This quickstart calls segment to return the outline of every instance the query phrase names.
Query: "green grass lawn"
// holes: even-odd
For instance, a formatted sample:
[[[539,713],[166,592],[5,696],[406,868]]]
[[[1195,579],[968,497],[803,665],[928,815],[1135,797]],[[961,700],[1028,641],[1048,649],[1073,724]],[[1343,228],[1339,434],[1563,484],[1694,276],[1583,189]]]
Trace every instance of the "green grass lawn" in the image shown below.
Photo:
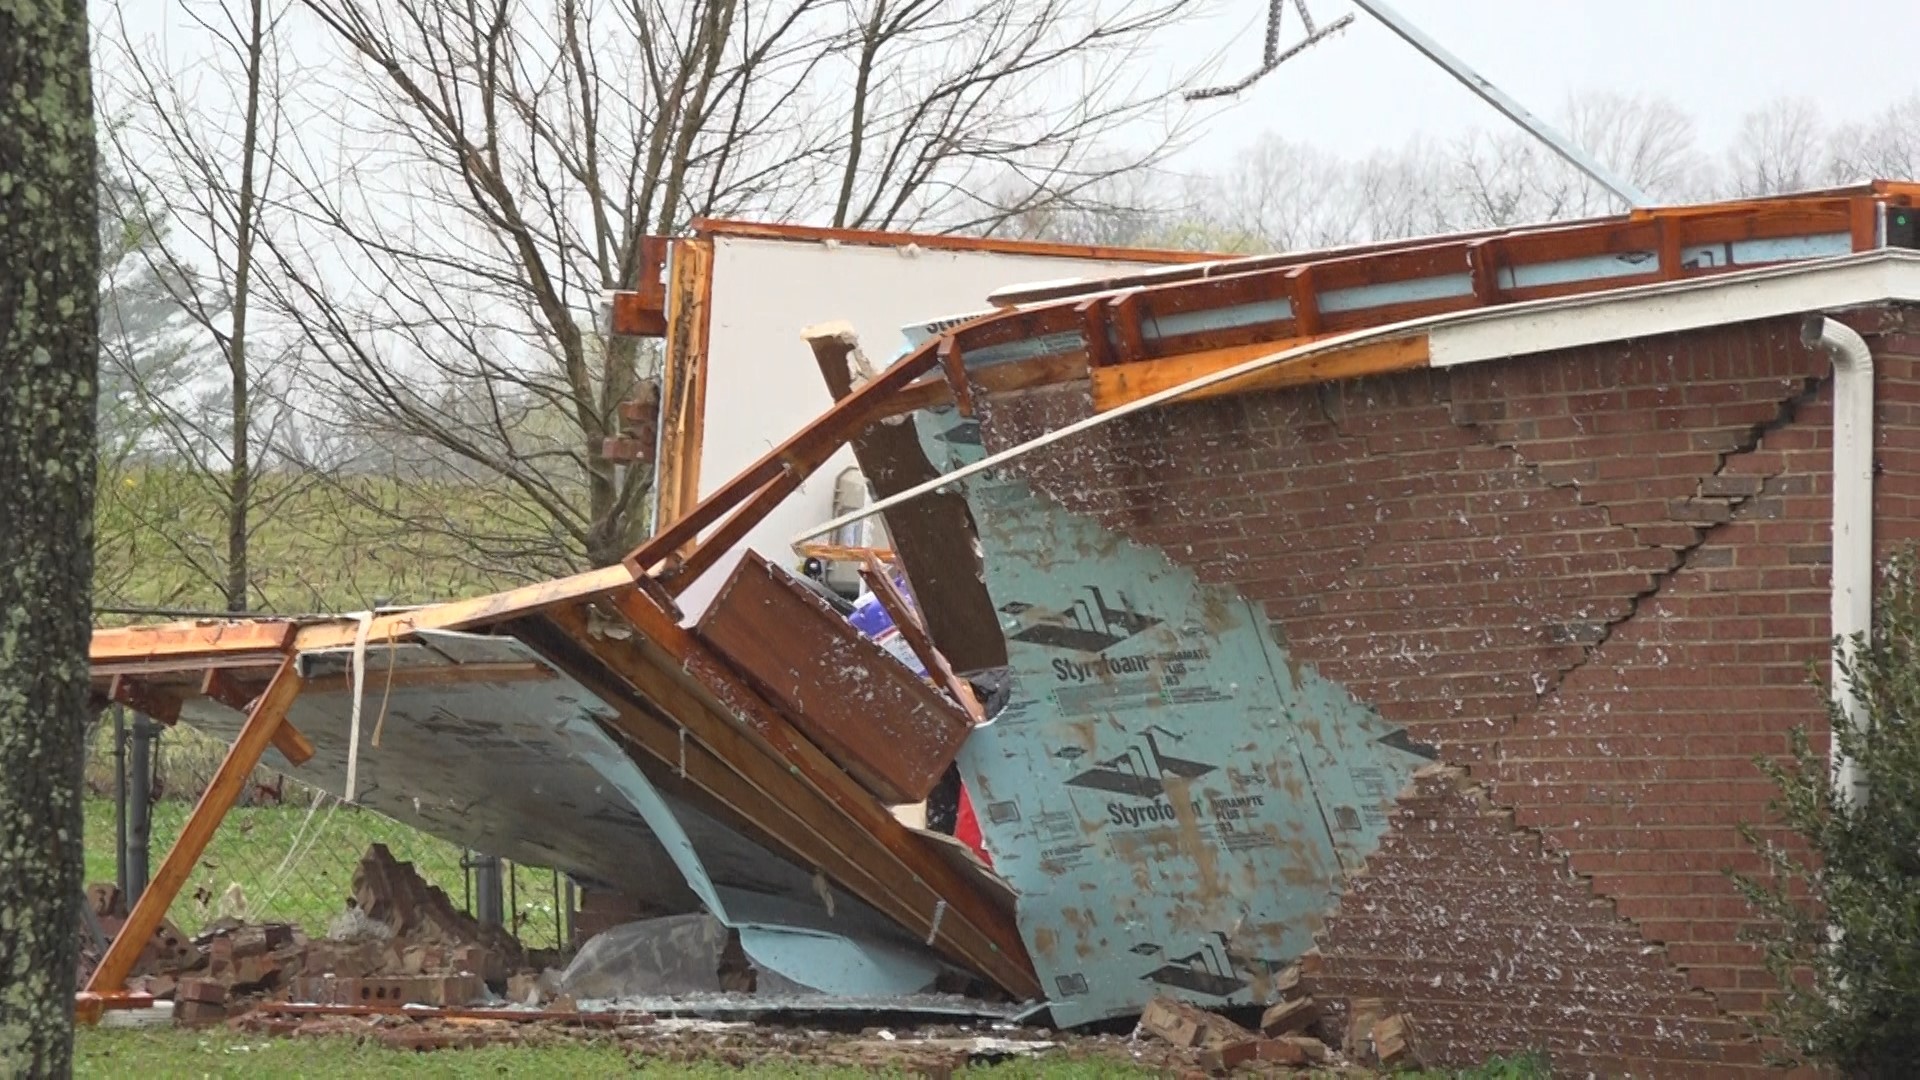
[[[798,1078],[864,1077],[875,1074],[865,1070],[811,1066],[801,1063],[743,1066],[719,1063],[691,1065],[648,1060],[642,1051],[606,1042],[523,1047],[498,1046],[424,1053],[394,1050],[348,1038],[268,1038],[228,1032],[174,1029],[132,1030],[99,1028],[80,1030],[76,1046],[75,1077],[117,1078],[137,1075],[144,1078],[207,1077],[252,1080],[263,1077],[341,1078],[348,1077],[508,1078],[623,1077],[635,1074],[689,1080],[724,1080],[731,1077]],[[1105,1077],[1150,1077],[1154,1073],[1110,1061],[1077,1061],[1062,1059],[1017,1062],[967,1069],[964,1075],[995,1080],[1094,1080]]]
[[[652,1076],[685,1080],[722,1080],[745,1077],[786,1080],[871,1076],[873,1071],[815,1065],[797,1061],[743,1066],[718,1062],[689,1064],[649,1059],[644,1044],[620,1045],[610,1040],[530,1046],[498,1046],[422,1053],[396,1050],[346,1037],[269,1038],[220,1030],[82,1028],[76,1039],[75,1070],[76,1077],[202,1077],[256,1080],[263,1077],[340,1078],[348,1077],[511,1078]],[[1113,1059],[1077,1058],[1057,1054],[965,1069],[961,1075],[982,1080],[1093,1080],[1155,1076],[1155,1071]],[[1544,1080],[1550,1073],[1543,1058],[1528,1055],[1494,1061],[1474,1070],[1394,1073],[1396,1080]],[[1314,1073],[1320,1077],[1355,1076],[1355,1071]]]
[[[221,913],[230,887],[238,884],[249,920],[290,922],[318,937],[345,908],[355,866],[371,842],[386,843],[398,859],[412,862],[426,880],[444,889],[457,907],[467,898],[461,848],[370,811],[338,804],[329,797],[310,817],[311,791],[289,785],[287,805],[233,808],[168,914],[185,933],[193,934]],[[552,872],[543,869],[515,866],[513,888],[522,940],[531,947],[550,948],[557,944]],[[85,801],[86,874],[89,882],[115,882],[115,805],[110,798],[90,798]],[[166,799],[154,806],[150,871],[155,871],[187,820],[192,804]]]

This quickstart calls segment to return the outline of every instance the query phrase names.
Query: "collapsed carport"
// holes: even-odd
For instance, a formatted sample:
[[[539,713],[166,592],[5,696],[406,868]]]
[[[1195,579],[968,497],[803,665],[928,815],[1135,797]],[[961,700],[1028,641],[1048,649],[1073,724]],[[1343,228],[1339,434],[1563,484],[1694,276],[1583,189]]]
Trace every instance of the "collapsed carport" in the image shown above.
[[[705,909],[737,929],[758,961],[817,979],[822,954],[849,974],[828,985],[839,993],[910,993],[935,983],[938,956],[1018,999],[1036,993],[1011,923],[1011,897],[959,848],[899,824],[882,802],[831,761],[696,632],[679,626],[670,600],[618,567],[470,602],[317,623],[264,620],[102,631],[93,644],[96,686],[104,698],[234,737],[232,749],[185,831],[93,976],[90,993],[116,990],[250,769],[268,752],[295,775],[425,830],[633,891],[664,913]],[[964,722],[959,709],[907,680],[891,681],[914,698],[878,697],[880,708]],[[841,647],[866,646],[847,627]]]

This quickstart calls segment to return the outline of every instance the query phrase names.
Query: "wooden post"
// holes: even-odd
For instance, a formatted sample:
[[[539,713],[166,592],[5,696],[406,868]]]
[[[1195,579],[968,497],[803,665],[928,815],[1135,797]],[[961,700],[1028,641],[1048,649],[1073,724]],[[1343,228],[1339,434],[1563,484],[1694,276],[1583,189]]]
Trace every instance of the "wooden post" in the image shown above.
[[[96,996],[119,991],[215,832],[240,793],[301,689],[302,681],[296,670],[295,654],[288,654],[265,691],[255,700],[242,728],[147,889],[143,891],[87,984],[86,994]]]

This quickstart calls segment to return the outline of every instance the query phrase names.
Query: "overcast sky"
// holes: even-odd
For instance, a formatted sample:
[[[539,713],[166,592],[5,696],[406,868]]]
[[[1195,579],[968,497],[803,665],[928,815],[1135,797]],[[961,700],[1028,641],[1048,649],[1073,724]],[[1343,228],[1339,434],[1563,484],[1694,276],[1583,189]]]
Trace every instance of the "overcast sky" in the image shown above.
[[[1569,94],[1595,88],[1667,97],[1696,118],[1703,148],[1717,148],[1731,138],[1745,110],[1782,94],[1809,97],[1829,121],[1861,119],[1920,89],[1920,69],[1908,44],[1918,7],[1908,0],[1393,0],[1394,7],[1536,113],[1554,117]],[[1505,124],[1488,106],[1364,12],[1344,0],[1309,0],[1309,9],[1322,26],[1353,10],[1355,25],[1283,65],[1203,127],[1181,165],[1198,169],[1223,161],[1260,133],[1270,131],[1335,152],[1356,154],[1404,143],[1418,132],[1445,135],[1476,124]],[[1223,73],[1232,81],[1259,64],[1266,0],[1226,0],[1218,17],[1189,26],[1169,47],[1200,55],[1231,43]],[[1289,6],[1282,40],[1298,41],[1303,29]]]

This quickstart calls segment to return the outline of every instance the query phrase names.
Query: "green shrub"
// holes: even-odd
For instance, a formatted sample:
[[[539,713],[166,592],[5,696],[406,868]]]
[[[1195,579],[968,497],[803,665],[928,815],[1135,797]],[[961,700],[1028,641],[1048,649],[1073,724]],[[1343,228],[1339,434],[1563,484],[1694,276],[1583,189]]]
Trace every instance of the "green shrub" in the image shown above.
[[[1852,759],[1866,780],[1863,798],[1854,802],[1832,785],[1829,762],[1803,728],[1795,731],[1787,761],[1760,760],[1779,792],[1770,805],[1789,835],[1786,841],[1748,825],[1742,834],[1763,855],[1768,872],[1759,876],[1733,875],[1736,885],[1764,920],[1755,936],[1765,944],[1768,968],[1781,985],[1767,1025],[1793,1060],[1830,1066],[1845,1075],[1865,1077],[1911,1076],[1920,1058],[1920,721],[1920,588],[1912,549],[1893,559],[1876,607],[1871,637],[1852,641],[1852,658],[1841,668],[1862,702],[1856,727],[1828,695],[1829,722],[1837,752]]]

